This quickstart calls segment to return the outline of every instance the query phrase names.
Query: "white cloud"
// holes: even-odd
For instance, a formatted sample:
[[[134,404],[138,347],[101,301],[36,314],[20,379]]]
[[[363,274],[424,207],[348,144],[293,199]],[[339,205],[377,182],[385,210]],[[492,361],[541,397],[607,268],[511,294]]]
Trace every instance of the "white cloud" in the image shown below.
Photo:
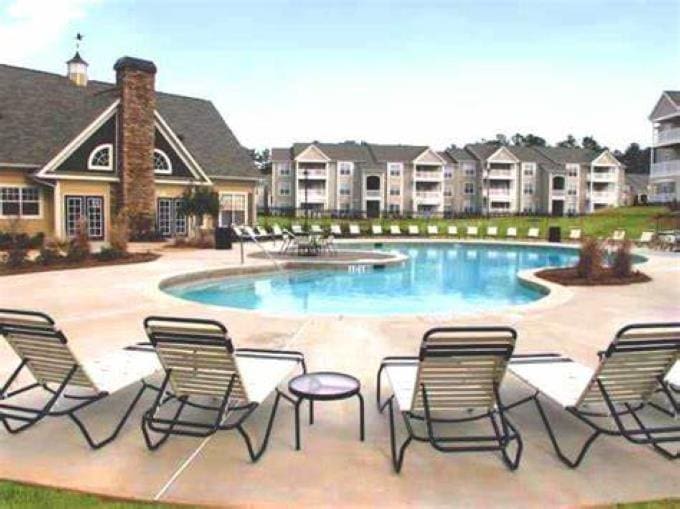
[[[0,61],[6,63],[20,63],[27,58],[45,50],[62,38],[64,33],[74,21],[81,19],[85,16],[86,8],[99,0],[14,0],[0,11]]]

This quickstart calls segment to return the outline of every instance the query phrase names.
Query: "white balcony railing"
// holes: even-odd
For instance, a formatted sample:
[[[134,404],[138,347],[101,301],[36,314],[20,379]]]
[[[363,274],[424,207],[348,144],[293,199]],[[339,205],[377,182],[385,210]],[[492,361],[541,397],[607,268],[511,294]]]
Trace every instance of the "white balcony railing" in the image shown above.
[[[303,179],[307,178],[312,179],[323,179],[327,178],[327,169],[298,169],[298,179]]]
[[[616,171],[609,171],[607,172],[594,172],[588,173],[588,180],[594,182],[616,182]]]
[[[655,146],[669,145],[674,144],[680,144],[680,126],[675,128],[667,129],[655,131],[654,136],[653,142]]]
[[[650,177],[659,177],[680,176],[680,160],[670,160],[672,161],[667,161],[655,163],[652,163]]]
[[[324,203],[326,199],[326,194],[325,190],[309,189],[306,191],[302,188],[298,190],[298,194],[302,203]]]
[[[443,179],[443,173],[441,170],[429,171],[420,170],[415,172],[415,179],[423,181],[439,181]]]
[[[593,191],[587,194],[592,201],[605,202],[613,202],[615,199],[615,193],[611,191]]]
[[[486,169],[484,173],[484,177],[492,179],[496,178],[497,179],[509,179],[514,178],[514,173],[512,169]]]
[[[382,196],[382,192],[380,189],[376,190],[370,189],[372,190],[366,190],[365,193],[366,198],[379,198]]]
[[[417,201],[423,204],[437,204],[441,202],[442,198],[442,193],[437,191],[416,191],[415,194]]]
[[[488,194],[495,197],[500,196],[504,196],[509,197],[511,193],[510,188],[489,188],[488,190]]]
[[[559,198],[563,199],[564,198],[566,193],[564,189],[559,189],[561,190],[556,189],[552,189],[551,192],[551,197],[560,199]]]

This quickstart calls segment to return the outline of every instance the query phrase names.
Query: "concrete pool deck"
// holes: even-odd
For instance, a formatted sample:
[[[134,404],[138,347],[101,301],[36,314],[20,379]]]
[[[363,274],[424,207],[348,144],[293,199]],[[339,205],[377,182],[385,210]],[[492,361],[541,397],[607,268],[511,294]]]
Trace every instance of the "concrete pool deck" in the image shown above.
[[[510,473],[495,454],[444,455],[421,443],[410,447],[401,475],[393,474],[390,462],[388,420],[375,409],[375,373],[382,356],[416,354],[424,330],[439,324],[501,324],[515,327],[519,334],[517,352],[557,350],[593,367],[597,352],[607,345],[618,328],[629,322],[678,320],[680,313],[680,255],[651,254],[643,270],[654,279],[649,283],[622,287],[570,288],[552,301],[452,319],[433,316],[363,317],[335,316],[290,317],[268,316],[254,320],[254,313],[205,305],[174,298],[158,290],[159,281],[186,273],[240,266],[239,251],[164,249],[162,258],[151,263],[0,277],[0,307],[38,309],[53,315],[69,338],[74,350],[85,359],[146,339],[141,320],[152,314],[217,318],[226,324],[237,347],[282,347],[304,351],[310,370],[330,369],[348,372],[360,378],[366,402],[366,443],[357,441],[357,411],[355,401],[322,403],[317,406],[315,426],[303,425],[303,450],[294,451],[293,412],[290,405],[281,405],[267,453],[257,464],[251,464],[239,436],[225,432],[207,440],[173,437],[156,453],[145,448],[138,425],[141,409],[151,404],[147,395],[116,442],[99,451],[91,451],[68,419],[49,419],[17,436],[0,433],[0,478],[50,485],[131,498],[220,505],[429,505],[540,507],[600,504],[680,496],[680,467],[643,447],[612,438],[601,438],[579,470],[569,470],[556,459],[535,410],[525,405],[510,413],[524,438],[525,450],[520,470]],[[96,433],[103,434],[135,391],[131,388],[82,413]],[[584,439],[586,428],[550,405],[561,438],[574,448]],[[0,380],[7,376],[18,361],[4,342],[0,342]],[[528,390],[509,375],[503,388],[506,401],[527,394]],[[246,427],[261,438],[271,398]],[[246,266],[266,265],[270,262],[247,257]]]

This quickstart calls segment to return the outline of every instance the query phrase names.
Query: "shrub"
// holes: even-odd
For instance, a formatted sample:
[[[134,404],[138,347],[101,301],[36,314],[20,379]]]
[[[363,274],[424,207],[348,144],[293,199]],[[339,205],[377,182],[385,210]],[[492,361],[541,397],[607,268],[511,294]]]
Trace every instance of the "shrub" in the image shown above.
[[[127,257],[127,253],[118,249],[111,247],[103,247],[100,252],[95,255],[95,258],[100,261],[110,261],[119,259]]]
[[[6,265],[11,268],[16,268],[22,266],[27,262],[28,254],[28,235],[19,232],[21,228],[20,219],[16,218],[11,221],[9,226],[7,252]]]
[[[18,245],[14,245],[7,250],[7,254],[6,263],[7,267],[12,268],[17,268],[23,266],[28,260],[28,249],[25,248]]]
[[[110,230],[110,249],[115,250],[123,254],[127,253],[129,234],[129,227],[127,213],[125,210],[121,210],[113,219]]]
[[[589,280],[595,279],[602,271],[604,255],[600,242],[595,238],[586,238],[582,243],[579,255],[579,260],[576,269],[579,277]]]
[[[77,228],[76,235],[69,241],[66,258],[71,262],[81,262],[89,258],[91,254],[91,248],[88,234],[87,221],[83,217],[79,222]]]
[[[632,271],[631,241],[623,241],[614,254],[611,268],[614,275],[619,278],[626,278],[630,276]]]
[[[42,265],[47,266],[52,265],[60,261],[63,257],[60,243],[53,239],[51,239],[46,241],[43,245],[40,250],[39,256],[36,258],[36,262]]]

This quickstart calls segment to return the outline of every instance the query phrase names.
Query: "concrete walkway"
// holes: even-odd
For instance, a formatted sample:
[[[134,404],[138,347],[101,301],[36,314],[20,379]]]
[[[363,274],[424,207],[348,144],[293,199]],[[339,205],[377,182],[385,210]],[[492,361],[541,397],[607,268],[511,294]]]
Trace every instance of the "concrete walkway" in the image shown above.
[[[42,310],[53,316],[65,331],[77,353],[85,359],[145,339],[141,320],[152,313],[212,318],[225,322],[237,347],[284,347],[304,351],[310,370],[323,369],[346,371],[361,379],[366,400],[366,443],[358,442],[356,400],[317,404],[315,426],[303,425],[303,450],[294,451],[292,408],[282,403],[268,451],[259,464],[249,464],[243,443],[235,433],[223,433],[210,439],[172,438],[158,452],[146,450],[139,428],[140,408],[116,442],[100,451],[90,451],[72,424],[66,419],[48,419],[16,437],[0,431],[0,477],[133,498],[219,505],[336,505],[533,507],[598,504],[680,496],[680,465],[620,439],[602,438],[579,470],[568,470],[555,457],[535,410],[527,405],[511,413],[525,440],[525,453],[519,471],[510,473],[495,454],[443,455],[422,444],[410,446],[401,476],[391,470],[387,418],[375,410],[375,372],[383,355],[415,355],[424,330],[443,321],[435,317],[359,318],[339,316],[281,318],[187,302],[161,293],[156,285],[163,279],[190,271],[216,269],[239,264],[239,251],[165,250],[159,261],[143,264],[6,277],[0,278],[0,306]],[[654,281],[627,287],[572,288],[551,304],[465,317],[446,324],[501,324],[514,326],[519,332],[518,351],[557,350],[589,365],[595,365],[597,351],[607,346],[617,328],[629,322],[675,320],[680,318],[680,256],[663,254],[651,257],[644,269]],[[86,421],[103,434],[133,394],[131,388],[84,412]],[[575,448],[588,430],[551,407],[560,436]],[[18,360],[3,341],[0,345],[0,377],[6,377]],[[247,426],[260,438],[272,400],[267,401]],[[504,391],[506,402],[529,392],[509,376]],[[248,265],[268,263],[250,258]],[[150,405],[150,395],[141,407]]]

